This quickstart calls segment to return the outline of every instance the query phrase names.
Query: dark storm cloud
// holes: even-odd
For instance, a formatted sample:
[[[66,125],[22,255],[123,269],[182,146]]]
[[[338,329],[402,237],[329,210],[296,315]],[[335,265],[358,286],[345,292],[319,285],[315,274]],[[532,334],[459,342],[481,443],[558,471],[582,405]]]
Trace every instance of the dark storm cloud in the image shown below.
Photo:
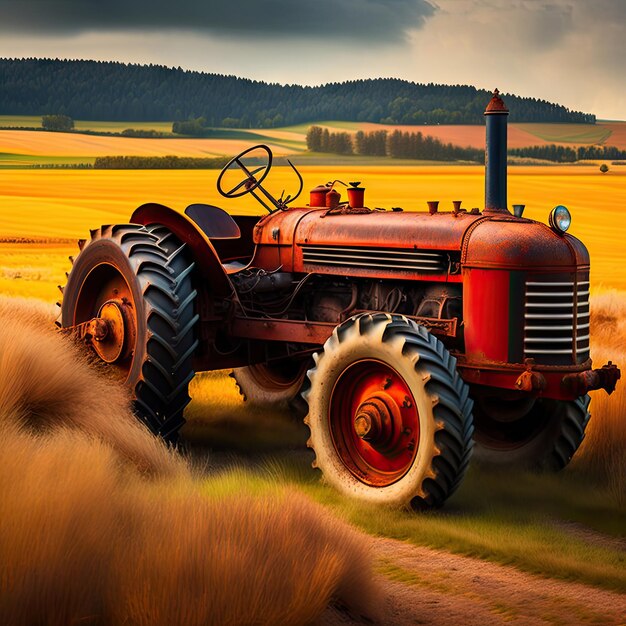
[[[46,34],[68,34],[99,30],[147,30],[180,29],[226,35],[243,35],[268,38],[291,35],[319,39],[343,37],[352,39],[387,40],[397,41],[403,39],[407,30],[421,27],[426,19],[435,13],[435,7],[426,0],[162,0],[0,0],[0,31]]]

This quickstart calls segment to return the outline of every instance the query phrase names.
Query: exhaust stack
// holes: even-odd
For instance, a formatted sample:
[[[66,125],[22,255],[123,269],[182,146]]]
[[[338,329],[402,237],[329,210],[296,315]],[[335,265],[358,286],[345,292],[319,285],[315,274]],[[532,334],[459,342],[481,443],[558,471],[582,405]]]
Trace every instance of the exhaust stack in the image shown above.
[[[485,167],[485,213],[509,213],[507,206],[507,118],[509,112],[499,94],[499,89],[495,89],[493,95],[484,112],[486,119],[486,144]]]

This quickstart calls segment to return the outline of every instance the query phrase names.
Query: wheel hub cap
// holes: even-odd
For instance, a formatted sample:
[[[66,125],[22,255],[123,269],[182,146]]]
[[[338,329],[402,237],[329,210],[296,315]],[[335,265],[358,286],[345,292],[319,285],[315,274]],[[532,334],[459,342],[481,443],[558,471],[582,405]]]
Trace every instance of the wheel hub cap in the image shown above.
[[[419,416],[413,395],[407,382],[391,367],[385,363],[370,358],[355,362],[345,369],[335,383],[330,400],[328,419],[334,446],[341,460],[354,476],[366,484],[382,487],[392,484],[401,478],[413,466],[419,443]]]
[[[357,410],[354,426],[356,434],[379,451],[393,452],[396,443],[401,430],[402,420],[398,406],[393,397],[385,392],[380,392],[371,396],[361,403]]]
[[[92,346],[100,358],[107,363],[113,363],[128,356],[131,343],[128,339],[132,329],[132,317],[129,310],[128,304],[121,300],[109,300],[102,305],[98,313],[100,332],[93,337]]]

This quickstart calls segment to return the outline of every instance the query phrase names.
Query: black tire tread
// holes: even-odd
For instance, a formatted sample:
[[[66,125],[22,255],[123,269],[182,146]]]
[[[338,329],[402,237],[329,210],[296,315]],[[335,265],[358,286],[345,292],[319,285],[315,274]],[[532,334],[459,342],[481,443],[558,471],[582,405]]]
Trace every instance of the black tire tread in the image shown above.
[[[585,436],[585,430],[591,416],[588,410],[590,399],[589,394],[572,401],[562,403],[563,419],[560,432],[546,461],[545,468],[554,471],[561,471],[570,461],[580,446]]]
[[[105,225],[91,231],[91,239],[81,250],[80,255],[88,253],[90,244],[105,238],[112,239],[122,250],[130,262],[144,298],[145,318],[137,321],[146,325],[146,354],[141,367],[141,373],[132,390],[136,415],[153,433],[168,441],[175,441],[179,430],[184,423],[183,411],[189,402],[188,385],[194,375],[192,357],[198,343],[194,332],[198,317],[193,308],[197,294],[191,280],[194,265],[184,254],[185,248],[168,229],[160,225],[143,226],[134,224]]]

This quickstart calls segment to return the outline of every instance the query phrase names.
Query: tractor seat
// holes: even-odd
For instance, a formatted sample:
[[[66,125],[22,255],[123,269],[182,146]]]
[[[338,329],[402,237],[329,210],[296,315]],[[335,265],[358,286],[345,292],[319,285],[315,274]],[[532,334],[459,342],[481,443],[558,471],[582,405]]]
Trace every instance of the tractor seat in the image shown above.
[[[191,204],[185,210],[185,215],[192,219],[195,223],[204,233],[209,239],[237,239],[241,237],[241,232],[239,226],[227,212],[216,206],[204,204]]]

